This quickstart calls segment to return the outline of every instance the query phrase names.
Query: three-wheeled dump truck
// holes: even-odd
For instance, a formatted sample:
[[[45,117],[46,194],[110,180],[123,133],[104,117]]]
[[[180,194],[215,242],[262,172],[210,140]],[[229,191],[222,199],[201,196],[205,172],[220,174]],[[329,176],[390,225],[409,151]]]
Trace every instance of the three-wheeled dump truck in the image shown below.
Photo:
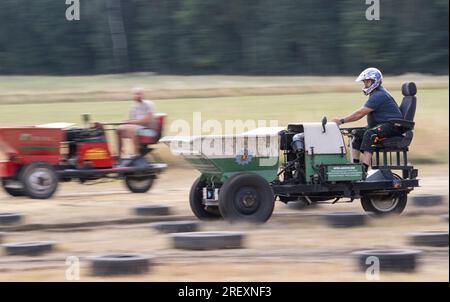
[[[274,207],[274,202],[277,198],[283,202],[300,201],[307,204],[322,203],[351,202],[359,198],[365,211],[380,215],[402,212],[406,206],[408,193],[418,186],[417,169],[408,163],[407,152],[412,139],[413,121],[416,104],[416,88],[414,83],[405,83],[402,88],[405,97],[400,107],[405,119],[392,121],[398,127],[402,129],[403,135],[391,138],[374,138],[375,150],[372,169],[367,174],[361,164],[355,164],[346,148],[351,144],[355,131],[362,130],[358,128],[341,129],[334,123],[327,123],[326,118],[320,123],[299,123],[291,124],[286,127],[260,128],[234,136],[165,137],[161,141],[169,145],[173,153],[182,156],[201,172],[201,176],[194,182],[190,192],[190,205],[193,212],[199,219],[216,219],[222,217],[229,220],[241,220],[253,222],[264,222],[271,217]],[[344,137],[348,137],[349,145],[345,143]]]
[[[0,161],[0,173],[1,183],[5,191],[12,196],[26,196],[37,199],[46,199],[52,197],[56,190],[59,181],[68,181],[76,179],[83,183],[104,178],[122,178],[130,191],[134,193],[145,193],[150,189],[158,173],[165,169],[167,165],[160,163],[151,163],[146,156],[152,150],[152,146],[160,140],[165,114],[156,114],[157,126],[152,135],[139,135],[139,142],[140,154],[126,159],[122,159],[112,155],[107,139],[106,131],[110,130],[114,131],[116,126],[122,123],[89,123],[87,116],[85,121],[88,126],[84,128],[75,128],[73,123],[54,123],[35,126],[11,127],[0,128],[0,151],[6,159]]]

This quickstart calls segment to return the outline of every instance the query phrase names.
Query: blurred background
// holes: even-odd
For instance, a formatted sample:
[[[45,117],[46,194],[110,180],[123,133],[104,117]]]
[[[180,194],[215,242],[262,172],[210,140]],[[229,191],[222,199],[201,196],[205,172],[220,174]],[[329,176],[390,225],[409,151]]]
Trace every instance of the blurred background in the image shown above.
[[[121,250],[152,253],[173,264],[160,266],[146,280],[160,281],[251,280],[310,281],[365,280],[363,274],[354,271],[346,255],[349,249],[379,246],[404,246],[404,233],[413,229],[424,230],[448,229],[448,223],[438,219],[436,215],[448,212],[449,65],[448,0],[380,0],[380,20],[367,21],[366,10],[370,7],[360,0],[80,0],[80,21],[67,21],[65,12],[69,7],[64,0],[0,0],[0,126],[57,122],[72,122],[81,125],[81,113],[91,113],[94,121],[121,121],[127,118],[128,110],[133,104],[131,90],[135,86],[144,87],[147,97],[155,102],[157,111],[169,114],[164,134],[173,134],[170,123],[178,118],[192,122],[192,112],[201,112],[203,120],[279,120],[279,126],[294,122],[320,121],[323,116],[330,118],[343,116],[360,107],[367,100],[355,79],[363,69],[371,66],[379,68],[384,74],[384,84],[399,104],[402,98],[400,87],[404,81],[414,81],[418,85],[416,123],[409,159],[418,168],[422,186],[416,193],[431,193],[444,195],[446,202],[435,210],[408,207],[405,217],[374,222],[372,227],[357,228],[352,234],[326,228],[314,217],[305,220],[296,216],[287,221],[282,217],[275,217],[267,224],[256,229],[251,226],[212,224],[209,229],[242,229],[252,234],[247,246],[255,255],[237,252],[224,259],[208,253],[211,261],[167,249],[166,239],[142,226],[93,230],[89,232],[16,232],[12,241],[46,239],[60,241],[61,249],[56,256],[81,255]],[[121,219],[129,214],[129,208],[137,203],[158,201],[174,207],[177,214],[191,215],[186,197],[197,173],[171,154],[165,146],[159,146],[156,155],[171,167],[146,197],[127,194],[117,182],[83,187],[76,183],[63,184],[57,196],[50,202],[34,201],[24,198],[12,199],[0,192],[0,211],[21,212],[27,215],[26,223],[83,223],[98,220]],[[62,280],[64,266],[54,258],[28,263],[19,258],[6,258],[0,265],[0,280]],[[438,252],[418,274],[387,275],[384,280],[448,281],[448,249]],[[360,203],[323,207],[330,211],[341,209],[362,211]],[[275,213],[289,210],[278,204]],[[365,125],[364,120],[353,125]],[[330,251],[339,251],[334,257]]]
[[[105,0],[81,1],[80,21],[67,22],[65,12],[68,7],[64,1],[46,0],[35,1],[23,0],[3,0],[0,4],[0,74],[52,74],[63,75],[136,72],[149,71],[161,74],[181,74],[286,75],[313,74],[328,75],[357,74],[368,65],[375,65],[388,74],[398,74],[409,72],[448,74],[448,0],[381,0],[380,11],[380,20],[369,21],[365,18],[368,7],[363,0],[345,0],[341,1],[323,0],[232,0],[228,1],[212,0]]]

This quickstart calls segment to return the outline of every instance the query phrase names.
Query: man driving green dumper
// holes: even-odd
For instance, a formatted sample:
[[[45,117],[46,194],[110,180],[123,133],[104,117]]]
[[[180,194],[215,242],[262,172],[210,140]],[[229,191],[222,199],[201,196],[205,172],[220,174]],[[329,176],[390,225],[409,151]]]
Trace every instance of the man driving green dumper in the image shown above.
[[[394,99],[382,85],[382,73],[376,68],[371,67],[364,70],[358,77],[355,82],[364,82],[363,93],[369,97],[363,106],[346,117],[334,118],[332,121],[339,125],[356,121],[368,115],[368,126],[363,129],[359,129],[354,132],[354,138],[352,142],[352,153],[355,164],[360,162],[360,154],[363,153],[362,161],[365,167],[366,172],[371,163],[372,154],[374,150],[374,144],[379,140],[400,135],[403,133],[388,121],[394,119],[403,119],[402,114],[398,105]]]

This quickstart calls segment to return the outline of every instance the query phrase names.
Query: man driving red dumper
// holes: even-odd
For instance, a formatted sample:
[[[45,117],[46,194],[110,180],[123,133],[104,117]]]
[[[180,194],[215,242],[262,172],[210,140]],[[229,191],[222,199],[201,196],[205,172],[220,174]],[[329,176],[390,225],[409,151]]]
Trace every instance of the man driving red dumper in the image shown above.
[[[144,99],[144,92],[142,88],[133,88],[133,97],[135,102],[136,102],[129,112],[129,119],[125,121],[125,123],[117,128],[118,142],[119,159],[124,154],[123,149],[123,140],[126,138],[133,140],[135,150],[135,154],[139,154],[139,148],[138,135],[155,136],[157,134],[154,128],[154,122],[155,107],[152,101]]]

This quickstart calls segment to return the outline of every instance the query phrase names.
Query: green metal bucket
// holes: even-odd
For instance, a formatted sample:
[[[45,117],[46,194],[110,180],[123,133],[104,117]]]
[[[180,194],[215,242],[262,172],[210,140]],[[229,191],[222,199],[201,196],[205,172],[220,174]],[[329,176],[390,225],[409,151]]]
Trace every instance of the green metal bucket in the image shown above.
[[[237,173],[248,172],[252,172],[260,175],[270,182],[276,179],[279,166],[279,143],[278,132],[284,128],[276,127],[263,130],[251,131],[238,135],[220,135],[198,136],[185,137],[181,136],[168,137],[164,137],[161,141],[170,147],[172,153],[183,157],[189,162],[206,177],[214,179],[215,182],[222,183],[231,176]]]

